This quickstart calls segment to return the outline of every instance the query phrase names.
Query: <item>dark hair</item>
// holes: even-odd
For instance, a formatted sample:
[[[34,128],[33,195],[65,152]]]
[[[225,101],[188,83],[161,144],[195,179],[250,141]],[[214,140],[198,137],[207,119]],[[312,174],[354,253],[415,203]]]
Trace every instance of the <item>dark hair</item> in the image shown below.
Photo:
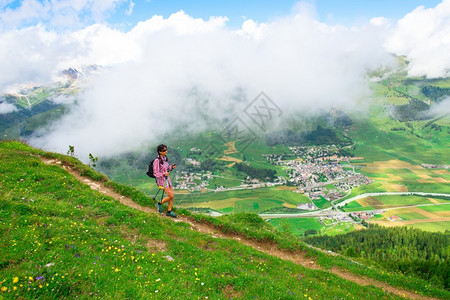
[[[165,149],[167,149],[167,146],[163,144],[159,144],[161,145],[158,145],[157,149],[158,155],[159,161],[160,159],[160,164],[162,164],[162,160],[159,154],[159,152]],[[169,161],[167,156],[166,155],[166,159],[167,163]]]
[[[163,144],[160,144],[159,146],[158,144],[157,151],[159,155],[159,152],[165,149],[167,149],[167,146]]]

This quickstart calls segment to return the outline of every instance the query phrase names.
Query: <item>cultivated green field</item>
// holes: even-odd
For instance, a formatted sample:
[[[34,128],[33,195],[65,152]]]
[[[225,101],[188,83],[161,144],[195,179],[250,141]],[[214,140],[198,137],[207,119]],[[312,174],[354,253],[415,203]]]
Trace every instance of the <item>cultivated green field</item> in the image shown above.
[[[313,200],[313,203],[320,209],[325,209],[331,206],[330,202],[324,198],[322,196],[321,199]]]
[[[448,204],[441,205],[429,206],[422,206],[421,209],[431,212],[440,212],[445,211],[450,212],[450,203]],[[441,199],[441,203],[447,203],[450,201],[442,200]],[[438,198],[437,200],[439,200]]]
[[[349,203],[344,210],[349,212],[367,210],[382,210],[383,212],[369,221],[386,226],[408,226],[430,231],[437,231],[444,232],[450,228],[450,207],[449,200],[415,196],[384,196],[368,197]]]
[[[427,217],[418,213],[402,213],[397,215],[403,220],[419,220],[428,219]]]
[[[291,207],[295,208],[299,203],[310,203],[309,199],[304,195],[287,190],[283,190],[272,187],[270,188],[262,188],[243,190],[237,190],[213,193],[215,192],[195,193],[188,195],[176,194],[177,204],[181,207],[198,207],[211,208],[225,213],[232,212],[250,212],[261,213],[267,211],[285,207]]]
[[[398,207],[403,205],[408,206],[418,205],[423,204],[433,204],[428,198],[424,197],[417,196],[389,195],[384,195],[386,196],[381,196],[369,197],[375,199],[374,201],[370,200],[365,201],[367,198],[362,199],[357,201],[360,203],[367,202],[372,206],[378,208]]]
[[[282,231],[287,231],[292,233],[297,236],[303,236],[306,230],[310,229],[314,229],[318,232],[321,232],[324,226],[319,222],[317,218],[276,218],[274,219],[270,219],[269,223],[276,228]]]
[[[344,206],[345,211],[348,212],[358,211],[365,210],[373,210],[373,208],[368,206],[364,206],[364,207],[356,201],[352,201]]]
[[[443,222],[434,222],[418,223],[407,225],[407,226],[426,231],[435,232],[441,232],[450,231],[450,223],[449,221],[445,221]]]

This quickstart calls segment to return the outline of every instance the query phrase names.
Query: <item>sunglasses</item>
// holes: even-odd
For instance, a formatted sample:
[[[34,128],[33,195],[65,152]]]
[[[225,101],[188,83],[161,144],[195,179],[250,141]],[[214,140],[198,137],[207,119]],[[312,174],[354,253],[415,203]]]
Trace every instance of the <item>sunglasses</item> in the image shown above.
[[[165,150],[161,150],[160,152],[167,152],[167,149],[163,149]]]

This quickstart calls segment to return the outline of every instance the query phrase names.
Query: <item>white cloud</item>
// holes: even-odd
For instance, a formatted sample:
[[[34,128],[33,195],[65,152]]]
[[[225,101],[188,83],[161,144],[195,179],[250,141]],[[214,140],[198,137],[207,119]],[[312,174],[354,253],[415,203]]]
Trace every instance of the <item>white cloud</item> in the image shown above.
[[[73,60],[66,62],[68,67],[71,65],[76,66],[92,64],[105,65],[112,65],[133,60],[138,59],[141,53],[141,49],[136,43],[132,36],[110,28],[105,25],[96,24],[74,33],[69,37],[74,40],[78,46],[86,52],[81,55],[75,56]]]
[[[12,112],[17,111],[17,109],[15,105],[9,103],[1,102],[0,105],[0,115],[2,114],[6,114]]]
[[[51,98],[52,102],[53,102],[57,104],[74,104],[76,101],[76,97],[72,95],[60,95],[56,97],[52,99]]]
[[[156,15],[149,19],[143,22],[139,22],[131,32],[137,35],[142,34],[166,30],[170,31],[170,35],[188,35],[212,32],[225,27],[225,23],[229,20],[225,17],[210,17],[209,20],[204,20],[200,18],[194,18],[188,15],[183,10],[172,14],[169,18],[165,19],[162,16]]]
[[[410,62],[408,71],[411,76],[420,76],[424,75],[431,78],[450,76],[450,0],[444,0],[434,8],[425,9],[422,5],[398,21],[394,27],[392,33],[386,40],[386,48],[390,51],[400,55],[406,55]]]
[[[84,55],[87,49],[82,49],[76,41],[65,36],[54,32],[45,30],[42,26],[36,26],[18,30],[14,30],[6,32],[0,33],[0,39],[2,42],[2,47],[0,47],[0,84],[0,92],[3,92],[6,87],[10,85],[20,83],[33,82],[38,84],[48,82],[54,74],[61,70],[59,65],[64,61]]]
[[[426,113],[428,113],[433,116],[440,116],[450,114],[450,96],[447,96],[439,102],[437,104],[436,102],[432,104],[429,111]]]
[[[128,10],[126,11],[126,15],[130,16],[133,12],[133,7],[134,9],[135,3],[131,0],[130,0],[129,7],[128,5]]]
[[[31,82],[38,84],[46,84],[53,78],[58,76],[63,69],[70,68],[79,68],[90,64],[107,65],[116,64],[137,59],[141,54],[141,49],[135,42],[132,36],[110,28],[104,25],[96,24],[75,32],[61,33],[46,30],[42,25],[4,32],[0,32],[0,39],[3,43],[0,52],[0,94],[10,85]]]
[[[32,141],[35,145],[64,153],[69,145],[74,145],[81,158],[88,154],[105,155],[132,149],[149,141],[157,143],[156,139],[165,134],[174,134],[178,128],[193,130],[224,126],[225,119],[238,115],[253,98],[263,91],[280,107],[288,120],[290,114],[307,111],[314,112],[332,107],[351,108],[367,91],[365,73],[367,69],[391,63],[389,54],[384,47],[399,54],[406,54],[411,60],[411,74],[425,72],[429,77],[444,72],[448,59],[448,17],[446,13],[449,0],[445,1],[430,11],[420,7],[395,24],[382,17],[372,19],[369,23],[359,27],[331,26],[317,21],[314,8],[307,4],[298,4],[292,14],[269,23],[258,23],[250,19],[244,21],[240,30],[229,30],[226,17],[194,18],[180,11],[167,18],[154,16],[127,32],[116,30],[104,24],[98,23],[76,30],[63,32],[49,30],[43,25],[0,31],[0,70],[0,92],[8,85],[23,82],[46,82],[65,68],[94,64],[111,66],[79,96],[71,113],[38,138]],[[77,23],[86,11],[92,9],[87,18],[94,19],[115,8],[121,1],[55,1],[39,2],[27,0],[10,16],[0,12],[0,24],[25,24],[37,16],[27,7],[35,7],[49,24],[62,22]],[[63,103],[74,102],[74,98],[62,98],[55,100]],[[414,29],[414,21],[425,26]],[[56,12],[61,13],[62,19],[56,18]]]
[[[4,28],[8,29],[17,27],[23,25],[28,25],[41,19],[48,18],[50,9],[48,2],[42,2],[35,0],[24,0],[19,7],[14,9],[7,7],[0,12],[0,28]]]
[[[78,106],[49,133],[32,142],[40,146],[63,152],[69,145],[75,145],[79,153],[105,155],[132,149],[146,142],[153,141],[161,135],[174,134],[181,125],[185,130],[197,130],[224,126],[223,120],[241,113],[247,104],[263,90],[287,115],[303,111],[317,111],[332,107],[351,107],[366,90],[364,76],[366,68],[387,62],[388,56],[381,46],[380,37],[371,34],[377,29],[372,25],[357,30],[343,27],[331,27],[317,21],[306,13],[298,14],[270,23],[258,24],[248,19],[240,30],[232,31],[225,27],[226,18],[195,19],[182,12],[178,12],[166,19],[156,16],[139,24],[127,33],[121,33],[104,26],[94,25],[73,35],[91,51],[84,57],[91,61],[100,60],[122,63],[114,66],[96,80],[93,84],[78,100]]]
[[[383,17],[377,17],[373,18],[369,21],[371,25],[378,26],[387,27],[391,26],[392,22],[390,19]]]
[[[260,40],[263,36],[264,32],[267,28],[266,24],[259,24],[253,20],[249,19],[244,21],[241,29],[237,31],[237,33],[247,37],[257,39],[255,40]]]

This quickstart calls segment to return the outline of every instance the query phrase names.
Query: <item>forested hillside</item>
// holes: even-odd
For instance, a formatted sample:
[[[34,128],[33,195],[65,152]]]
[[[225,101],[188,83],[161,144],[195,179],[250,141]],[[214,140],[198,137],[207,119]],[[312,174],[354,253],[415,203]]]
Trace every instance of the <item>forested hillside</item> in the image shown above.
[[[319,236],[306,238],[306,242],[318,247],[347,255],[347,256],[364,258],[372,260],[387,268],[400,271],[404,274],[414,274],[448,289],[450,288],[449,276],[450,274],[450,237],[448,232],[444,233],[434,233],[406,227],[396,227],[388,228],[377,225],[368,224],[368,230],[360,230],[332,237],[328,236]]]

